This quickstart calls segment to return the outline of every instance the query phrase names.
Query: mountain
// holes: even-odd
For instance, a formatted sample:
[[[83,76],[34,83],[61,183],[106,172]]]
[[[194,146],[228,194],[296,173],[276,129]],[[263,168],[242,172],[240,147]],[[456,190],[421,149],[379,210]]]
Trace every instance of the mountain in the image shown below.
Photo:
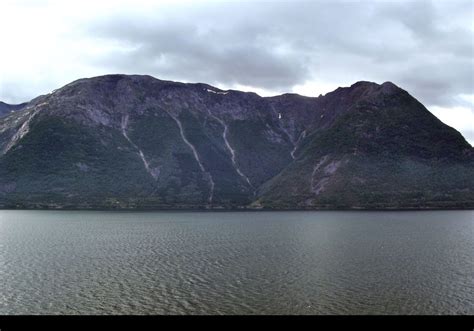
[[[232,90],[224,91],[206,84],[189,84],[159,80],[149,76],[127,75],[108,75],[78,80],[50,93],[32,100],[22,109],[0,119],[0,208],[136,208],[149,209],[172,208],[244,208],[303,209],[474,208],[474,151],[459,132],[441,122],[410,94],[389,82],[381,84],[360,82],[316,98],[290,94],[268,97]]]
[[[8,104],[5,103],[0,101],[0,117],[1,117],[5,116],[26,106],[26,103],[18,104],[14,105]]]

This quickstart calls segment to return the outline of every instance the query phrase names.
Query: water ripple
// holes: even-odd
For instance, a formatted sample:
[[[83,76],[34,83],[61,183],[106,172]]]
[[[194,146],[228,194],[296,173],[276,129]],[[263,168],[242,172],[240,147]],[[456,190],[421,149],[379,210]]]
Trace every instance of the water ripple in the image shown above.
[[[474,314],[474,213],[470,211],[424,212],[268,212],[250,213],[168,212],[144,213],[17,211],[0,211],[0,314]]]

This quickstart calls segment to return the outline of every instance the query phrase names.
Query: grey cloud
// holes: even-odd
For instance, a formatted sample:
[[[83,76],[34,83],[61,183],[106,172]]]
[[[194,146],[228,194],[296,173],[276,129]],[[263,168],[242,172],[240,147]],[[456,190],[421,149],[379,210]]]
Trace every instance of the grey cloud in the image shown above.
[[[124,68],[134,68],[138,71],[152,73],[159,77],[164,75],[169,78],[229,84],[241,84],[277,90],[285,89],[309,78],[308,57],[289,47],[283,51],[279,49],[287,43],[283,40],[271,41],[272,33],[267,26],[268,22],[247,21],[244,17],[239,18],[238,10],[236,21],[227,23],[221,17],[218,23],[213,24],[212,16],[219,14],[210,13],[197,13],[186,22],[177,20],[150,22],[139,24],[129,17],[113,18],[106,22],[100,23],[93,27],[94,34],[106,39],[110,38],[136,48],[128,52],[118,52],[98,60],[97,64],[108,65],[119,71]]]
[[[287,3],[275,2],[207,4],[179,10],[164,10],[156,20],[152,13],[146,18],[130,15],[113,16],[89,26],[86,32],[107,40],[113,40],[136,48],[129,52],[117,52],[98,60],[98,64],[110,66],[112,70],[146,72],[164,78],[227,84],[241,84],[277,91],[290,91],[293,86],[312,79],[323,79],[337,85],[348,84],[347,78],[368,79],[380,82],[389,80],[399,84],[429,104],[450,106],[458,93],[471,93],[474,89],[473,52],[473,30],[463,25],[465,20],[473,17],[465,12],[473,6],[469,1],[445,3],[427,1],[423,2],[296,2],[292,1]],[[464,18],[457,26],[451,23],[458,18]]]
[[[464,137],[471,145],[472,146],[474,146],[473,141],[474,143],[474,130],[463,130],[462,133]]]
[[[441,59],[429,61],[415,65],[406,66],[400,74],[400,84],[409,87],[413,86],[413,90],[416,91],[417,95],[424,102],[435,105],[448,106],[458,103],[457,98],[458,94],[469,94],[474,92],[474,68],[472,60],[454,57],[448,61],[444,61]]]
[[[130,4],[120,5],[108,14],[91,15],[70,23],[67,38],[88,42],[84,45],[109,45],[99,52],[85,49],[78,60],[83,72],[77,72],[70,59],[76,59],[75,50],[62,49],[60,44],[54,53],[65,53],[60,72],[55,72],[55,62],[47,63],[52,68],[41,68],[40,72],[48,72],[42,84],[29,82],[15,83],[15,74],[0,78],[0,97],[24,102],[22,95],[33,95],[37,92],[44,93],[70,80],[92,75],[116,72],[149,74],[158,78],[194,82],[199,81],[222,86],[245,85],[277,93],[291,91],[294,86],[313,81],[333,86],[346,86],[358,80],[391,81],[401,86],[427,105],[449,106],[460,105],[459,94],[472,94],[474,90],[474,30],[471,25],[474,20],[474,2],[470,1],[320,1],[270,1],[178,3],[144,9]]]

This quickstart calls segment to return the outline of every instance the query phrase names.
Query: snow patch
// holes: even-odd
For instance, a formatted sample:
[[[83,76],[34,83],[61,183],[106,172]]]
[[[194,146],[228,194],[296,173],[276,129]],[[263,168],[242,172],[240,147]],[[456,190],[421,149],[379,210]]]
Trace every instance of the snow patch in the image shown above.
[[[225,95],[229,93],[227,92],[220,92],[209,89],[206,89],[207,92],[216,94]]]

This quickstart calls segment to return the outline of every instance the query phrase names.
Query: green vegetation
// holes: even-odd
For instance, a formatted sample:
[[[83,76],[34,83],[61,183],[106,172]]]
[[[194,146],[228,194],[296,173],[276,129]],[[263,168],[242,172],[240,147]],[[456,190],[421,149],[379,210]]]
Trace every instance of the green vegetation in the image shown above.
[[[0,146],[3,151],[37,107],[43,107],[30,118],[29,127],[7,152],[0,155],[0,208],[99,208],[113,209],[256,208],[282,209],[413,208],[474,208],[474,150],[458,132],[442,123],[406,92],[391,85],[360,82],[348,88],[341,88],[320,98],[307,98],[294,95],[269,98],[238,92],[215,94],[206,91],[206,86],[158,81],[148,77],[113,75],[78,81],[32,103],[30,108],[0,119]],[[170,114],[179,120],[186,138],[195,149],[204,170],[200,166],[190,146],[184,141],[176,121]],[[298,142],[296,159],[292,158],[293,143],[302,135],[303,129],[306,134]],[[230,149],[223,137],[224,123],[228,126],[227,137]],[[214,184],[212,204],[208,203],[211,192],[211,177]],[[234,164],[231,149],[235,152]]]

